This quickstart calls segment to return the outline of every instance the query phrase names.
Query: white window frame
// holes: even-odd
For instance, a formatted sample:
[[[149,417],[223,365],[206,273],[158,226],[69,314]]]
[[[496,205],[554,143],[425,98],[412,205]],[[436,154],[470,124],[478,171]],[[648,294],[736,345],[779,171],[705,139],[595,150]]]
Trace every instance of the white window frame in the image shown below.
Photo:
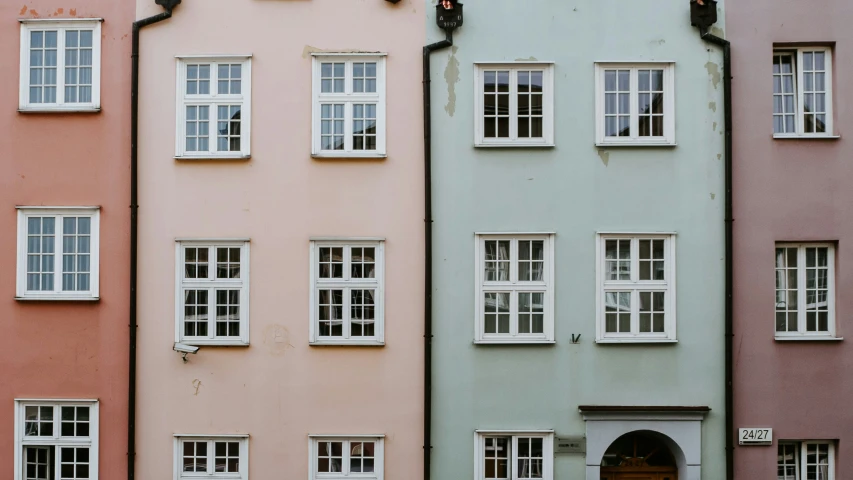
[[[475,124],[475,131],[474,146],[479,147],[555,147],[554,130],[554,62],[546,61],[539,62],[476,62],[474,66],[475,70],[474,100]],[[508,70],[510,74],[509,109],[509,121],[510,127],[509,138],[485,138],[484,90],[485,72],[492,70]],[[518,71],[543,70],[543,115],[542,138],[518,138]]]
[[[798,330],[794,332],[782,332],[776,331],[776,312],[774,306],[774,317],[773,324],[775,339],[780,340],[836,339],[836,324],[835,305],[836,297],[835,244],[830,242],[795,243],[787,242],[779,242],[775,244],[774,253],[776,248],[797,248],[797,303],[798,307],[797,314],[797,322]],[[828,286],[827,304],[828,314],[827,322],[829,331],[823,332],[807,332],[806,274],[806,253],[807,248],[827,248]],[[776,267],[774,262],[774,276]]]
[[[373,480],[384,480],[384,435],[309,435],[309,480],[341,480],[350,479]],[[350,449],[346,447],[351,442],[374,442],[374,473],[349,473],[349,455]],[[343,457],[342,462],[345,472],[325,473],[317,472],[317,467],[320,442],[344,442],[342,449]]]
[[[82,18],[73,20],[61,19],[31,19],[21,20],[19,95],[19,112],[100,112],[101,62],[101,18]],[[93,30],[92,53],[92,101],[85,103],[68,103],[64,102],[65,94],[65,30],[88,29]],[[29,96],[30,80],[30,32],[35,31],[48,31],[53,30],[58,31],[57,40],[57,82],[56,103],[30,103]]]
[[[60,300],[91,301],[99,299],[99,225],[100,211],[99,207],[62,207],[58,206],[48,207],[18,206],[18,211],[16,300]],[[87,217],[91,218],[90,231],[90,289],[86,291],[62,291],[62,260],[63,251],[62,247],[63,227],[62,217]],[[55,239],[54,254],[54,290],[32,291],[27,291],[27,255],[28,217],[50,217],[56,217],[54,235]]]
[[[251,157],[252,78],[252,55],[182,55],[176,57],[177,74],[176,95],[176,159],[247,159]],[[241,104],[240,131],[240,151],[217,151],[217,115],[216,106],[221,105],[232,105]],[[193,105],[209,106],[208,152],[186,151],[186,107]],[[187,65],[210,63],[210,95],[197,95],[186,94]],[[218,64],[241,64],[241,94],[218,94]]]
[[[806,461],[807,457],[808,446],[813,445],[828,445],[828,474],[825,480],[835,480],[836,461],[835,460],[835,442],[826,440],[790,441],[792,440],[779,440],[777,447],[777,453],[779,447],[786,445],[795,447],[795,451],[797,456],[794,460],[794,465],[796,468],[795,478],[785,480],[803,480],[807,479],[807,471],[808,465]],[[782,465],[778,465],[778,452],[777,455],[777,468]]]
[[[677,302],[676,287],[676,235],[672,233],[661,233],[598,233],[596,245],[596,283],[597,287],[596,300],[596,343],[673,343],[677,341],[676,326],[676,306]],[[639,333],[639,293],[648,291],[665,291],[665,309],[664,332]],[[631,291],[631,333],[606,333],[606,295],[607,291]],[[605,256],[607,240],[627,240],[631,241],[631,280],[605,280],[606,268],[606,260]],[[640,269],[639,264],[639,240],[664,240],[664,258],[665,280],[639,280]]]
[[[226,346],[247,346],[249,342],[250,269],[250,241],[246,239],[178,239],[176,243],[175,342],[199,346],[209,345]],[[208,295],[208,337],[184,337],[184,289],[207,289],[212,291]],[[233,290],[240,290],[240,335],[232,337],[216,336],[216,304],[215,291],[218,287]],[[240,248],[240,279],[216,279],[216,247]],[[185,251],[186,247],[193,248],[204,247],[209,248],[208,279],[185,279]]]
[[[520,480],[518,476],[518,438],[543,438],[543,470],[541,480],[554,480],[554,430],[476,430],[474,436],[474,480],[486,480],[484,468],[486,445],[486,438],[493,437],[511,437],[510,455],[508,464],[509,474],[508,480]]]
[[[339,53],[313,53],[312,61],[312,156],[316,158],[386,158],[386,126],[387,122],[386,101],[386,53]],[[376,150],[353,150],[353,104],[376,103]],[[323,150],[321,138],[321,106],[325,103],[344,103],[344,150]],[[345,91],[341,93],[321,93],[321,63],[345,63]],[[376,93],[353,93],[353,63],[376,62]]]
[[[795,108],[795,133],[773,133],[773,137],[781,139],[790,138],[838,138],[834,133],[833,92],[833,52],[831,47],[814,46],[816,47],[792,47],[788,48],[780,47],[774,48],[773,56],[794,56],[794,78]],[[826,81],[826,117],[825,132],[819,133],[806,133],[804,122],[805,118],[804,103],[803,52],[823,52],[826,56],[825,63]]]
[[[596,146],[676,146],[675,127],[675,62],[653,62],[651,63],[595,63],[595,107],[596,115],[595,120]],[[662,69],[664,73],[663,83],[664,101],[664,135],[656,137],[639,137],[639,112],[638,107],[639,89],[638,70]],[[630,70],[630,136],[624,137],[606,137],[605,120],[605,71],[610,69]]]
[[[24,461],[23,448],[29,446],[56,446],[53,462],[55,472],[54,479],[58,480],[60,476],[60,447],[89,447],[89,475],[88,480],[98,480],[99,452],[99,401],[91,399],[15,399],[14,448],[14,480],[24,480]],[[64,437],[59,435],[61,427],[61,407],[89,407],[89,437]],[[45,406],[53,408],[53,436],[25,436],[26,406]]]
[[[312,239],[310,243],[310,279],[309,310],[310,314],[309,345],[347,345],[382,346],[385,342],[385,308],[385,239],[346,238],[330,239]],[[351,288],[374,288],[376,292],[374,300],[374,337],[351,337],[350,296],[346,293]],[[343,301],[343,338],[320,336],[319,313],[318,303],[320,289],[341,289],[345,291]],[[352,247],[360,248],[364,247],[375,248],[375,277],[371,279],[351,279],[351,251]],[[319,248],[344,248],[343,279],[321,279],[319,267]]]
[[[248,446],[249,434],[218,435],[175,434],[174,439],[174,457],[173,480],[187,480],[204,478],[209,479],[238,480],[248,480],[249,458],[249,451]],[[214,471],[215,452],[213,442],[239,442],[239,472],[218,473]],[[183,444],[185,442],[207,442],[207,469],[212,473],[190,472],[183,472]]]
[[[555,275],[554,254],[554,233],[476,233],[475,238],[475,289],[476,293],[475,304],[475,344],[504,344],[508,343],[525,344],[549,344],[555,342],[554,323],[554,285]],[[543,334],[519,334],[518,307],[518,292],[544,293],[544,301]],[[485,334],[485,305],[484,296],[486,292],[510,293],[510,334]],[[544,241],[544,264],[543,281],[518,281],[518,241]],[[510,281],[486,281],[484,275],[486,250],[485,241],[510,241]]]

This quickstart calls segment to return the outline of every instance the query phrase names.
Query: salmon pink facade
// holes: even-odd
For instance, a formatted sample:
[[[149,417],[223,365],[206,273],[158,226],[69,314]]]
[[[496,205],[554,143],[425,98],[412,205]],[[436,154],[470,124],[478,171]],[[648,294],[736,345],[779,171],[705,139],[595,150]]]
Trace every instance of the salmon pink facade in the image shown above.
[[[734,196],[734,417],[736,430],[743,428],[772,429],[772,441],[765,445],[739,445],[735,450],[736,479],[853,479],[853,418],[847,399],[853,395],[853,385],[848,379],[853,360],[850,323],[853,301],[849,293],[853,287],[853,221],[850,214],[853,146],[847,136],[853,117],[849,79],[853,67],[846,53],[853,43],[853,33],[849,27],[850,3],[835,1],[787,2],[755,0],[728,4],[726,36],[733,44]]]
[[[139,344],[137,479],[148,480],[226,473],[231,478],[331,478],[354,474],[363,478],[417,478],[422,470],[423,380],[423,148],[420,100],[421,49],[425,38],[423,2],[386,2],[205,0],[182,2],[168,20],[145,28],[141,35],[140,77]],[[163,11],[149,0],[138,1],[137,19]]]
[[[129,139],[130,29],[135,7],[128,1],[84,0],[69,3],[55,0],[0,3],[0,147],[3,151],[0,181],[0,264],[4,267],[0,280],[0,323],[4,332],[0,341],[0,479],[120,478],[126,475],[129,252]]]

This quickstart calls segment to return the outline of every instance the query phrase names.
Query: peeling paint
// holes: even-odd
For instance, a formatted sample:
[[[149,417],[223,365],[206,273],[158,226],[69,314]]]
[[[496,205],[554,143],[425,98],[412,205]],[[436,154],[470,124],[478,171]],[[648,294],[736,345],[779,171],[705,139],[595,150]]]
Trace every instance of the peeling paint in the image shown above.
[[[714,200],[716,195],[714,194],[716,193],[710,193],[710,196],[711,200]]]
[[[70,9],[69,13],[71,17],[76,17],[77,13],[76,9]]]
[[[263,343],[268,349],[270,354],[276,357],[283,356],[289,348],[295,348],[289,341],[289,332],[287,328],[281,325],[272,324],[265,328],[263,332]]]
[[[725,31],[717,26],[712,26],[710,29],[710,33],[716,36],[721,38],[725,38]]]
[[[305,45],[302,54],[302,58],[309,58],[312,53],[379,53],[379,52],[354,49],[325,49],[308,45]]]
[[[666,40],[664,39],[660,39],[656,40],[653,40],[648,43],[653,44],[662,45],[666,43]]]
[[[458,47],[454,46],[448,59],[448,63],[444,72],[444,78],[448,86],[448,101],[445,106],[445,110],[451,118],[455,114],[456,101],[455,84],[459,82],[459,67],[460,63],[454,54],[458,51]]]
[[[19,14],[20,15],[25,15],[27,13],[28,9],[28,8],[25,4],[20,11]]]
[[[708,103],[708,108],[714,112],[716,112],[717,108],[717,106],[716,102],[712,101]],[[715,124],[716,126],[716,123]]]
[[[528,58],[517,58],[514,60],[518,62],[529,61],[538,61],[537,57],[531,56]]]
[[[721,160],[722,158],[722,154],[717,154],[717,160]]]
[[[704,65],[709,74],[715,90],[717,89],[721,79],[721,75],[719,65],[713,62],[708,62]]]
[[[29,12],[31,16],[35,18],[39,18],[40,16],[40,14],[34,9],[30,9]]]
[[[717,127],[718,123],[717,125],[717,122],[713,122],[713,131],[716,131]]]
[[[601,149],[598,150],[598,155],[600,158],[605,167],[607,167],[609,162],[609,151]]]

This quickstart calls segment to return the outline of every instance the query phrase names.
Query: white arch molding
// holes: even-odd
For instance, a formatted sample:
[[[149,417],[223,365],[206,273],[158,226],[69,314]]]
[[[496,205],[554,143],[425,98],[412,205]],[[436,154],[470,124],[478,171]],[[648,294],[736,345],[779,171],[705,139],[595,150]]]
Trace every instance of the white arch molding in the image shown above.
[[[604,454],[613,442],[623,435],[634,432],[649,432],[655,435],[665,443],[675,458],[678,468],[678,480],[701,480],[701,428],[704,417],[711,409],[707,407],[669,407],[665,406],[647,407],[611,406],[580,406],[579,409],[586,423],[586,480],[600,480],[600,466]]]

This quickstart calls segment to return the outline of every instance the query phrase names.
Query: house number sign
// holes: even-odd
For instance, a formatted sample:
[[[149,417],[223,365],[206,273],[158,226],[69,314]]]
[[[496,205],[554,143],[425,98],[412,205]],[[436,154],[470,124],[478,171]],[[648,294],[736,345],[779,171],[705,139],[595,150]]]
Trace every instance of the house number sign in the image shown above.
[[[554,449],[555,454],[583,454],[586,450],[586,439],[582,436],[572,436],[568,437],[556,437]]]
[[[772,428],[740,428],[738,434],[738,441],[739,445],[772,445]]]

